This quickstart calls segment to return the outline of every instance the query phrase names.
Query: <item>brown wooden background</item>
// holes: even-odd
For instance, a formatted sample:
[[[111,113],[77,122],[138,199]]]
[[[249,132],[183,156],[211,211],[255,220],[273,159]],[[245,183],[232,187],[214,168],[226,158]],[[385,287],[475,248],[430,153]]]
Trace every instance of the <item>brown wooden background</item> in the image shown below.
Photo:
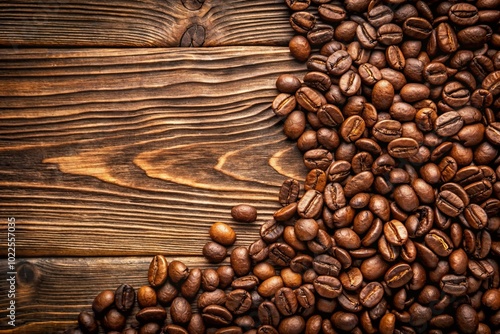
[[[6,321],[7,291],[6,229],[8,217],[15,217],[17,262],[16,327],[13,333],[48,333],[61,331],[76,323],[77,314],[90,306],[95,295],[105,289],[114,289],[122,282],[137,287],[147,283],[146,272],[153,254],[165,254],[169,260],[180,259],[192,267],[208,265],[201,255],[202,246],[208,239],[207,231],[212,222],[223,221],[232,224],[238,233],[237,245],[247,245],[257,237],[260,224],[278,208],[277,190],[286,177],[301,178],[305,175],[300,154],[293,143],[284,138],[279,120],[269,107],[276,93],[275,80],[281,73],[301,73],[305,68],[290,57],[287,46],[292,33],[288,23],[289,12],[283,0],[226,1],[222,0],[114,0],[110,1],[90,0],[0,1],[0,208],[1,212],[0,307],[0,333],[11,333]],[[231,221],[230,208],[241,202],[258,207],[258,223],[239,224]]]

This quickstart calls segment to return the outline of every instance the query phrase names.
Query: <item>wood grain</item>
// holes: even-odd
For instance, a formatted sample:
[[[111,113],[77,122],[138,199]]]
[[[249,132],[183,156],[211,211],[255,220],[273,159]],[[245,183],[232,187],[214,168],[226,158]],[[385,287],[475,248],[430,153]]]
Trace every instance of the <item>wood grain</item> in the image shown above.
[[[119,285],[124,283],[132,285],[136,290],[143,285],[149,285],[147,278],[147,273],[151,257],[117,257],[111,258],[102,257],[98,258],[44,258],[21,260],[17,265],[16,310],[16,329],[9,327],[5,321],[7,313],[8,299],[3,296],[0,300],[0,334],[10,334],[23,333],[38,334],[55,333],[76,326],[78,314],[83,310],[90,311],[92,302],[95,296],[102,291],[108,289],[115,290]],[[206,268],[211,267],[202,257],[176,257],[175,259],[182,261],[190,268]],[[0,291],[4,292],[8,290],[7,280],[3,279],[0,282]],[[3,258],[0,262],[0,271],[7,272],[7,263]],[[136,308],[127,320],[131,321],[138,308]],[[168,258],[169,262],[175,258]]]
[[[245,0],[228,1],[222,0],[144,0],[138,1],[126,0],[94,1],[82,0],[9,0],[0,2],[0,45],[14,48],[35,46],[40,47],[74,47],[78,46],[97,47],[173,47],[181,45],[184,33],[191,27],[199,27],[198,32],[202,38],[201,46],[258,45],[286,46],[293,33],[288,23],[289,13],[283,0],[257,0],[249,2]],[[191,46],[188,42],[182,46]]]
[[[305,173],[300,154],[293,143],[283,136],[281,122],[270,109],[270,104],[277,92],[273,86],[280,73],[301,73],[303,66],[290,58],[287,48],[271,47],[225,47],[197,49],[161,49],[22,50],[15,53],[0,49],[0,186],[1,216],[16,218],[17,256],[136,256],[163,253],[169,255],[200,255],[210,225],[218,220],[234,224],[239,240],[247,244],[255,240],[261,222],[269,218],[278,207],[277,196],[279,186],[288,177],[303,178]],[[258,222],[251,224],[234,223],[229,215],[231,207],[240,203],[250,203],[258,208]],[[7,220],[1,222],[3,234]]]

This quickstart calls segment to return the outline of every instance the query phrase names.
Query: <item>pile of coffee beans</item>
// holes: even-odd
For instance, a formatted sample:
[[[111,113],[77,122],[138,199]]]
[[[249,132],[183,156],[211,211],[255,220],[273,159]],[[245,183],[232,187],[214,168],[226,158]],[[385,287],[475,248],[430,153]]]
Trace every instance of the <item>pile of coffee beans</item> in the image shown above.
[[[91,312],[83,311],[79,317],[79,327],[71,333],[97,333],[99,323],[110,333],[288,333],[437,333],[500,333],[500,121],[500,0],[453,1],[357,0],[286,0],[290,13],[290,23],[296,34],[289,42],[290,53],[299,61],[305,62],[308,71],[302,78],[289,74],[281,75],[275,83],[279,92],[272,104],[273,111],[282,118],[285,136],[295,141],[309,172],[302,183],[292,178],[284,181],[278,196],[282,207],[261,225],[260,238],[247,247],[234,245],[237,236],[229,224],[216,223],[208,230],[211,240],[202,249],[204,256],[217,267],[200,270],[158,255],[153,258],[148,273],[148,284],[135,291],[129,284],[104,291],[95,298]],[[238,205],[230,211],[235,221],[251,223],[257,220],[257,211],[249,205]],[[133,326],[124,330],[127,318],[137,303],[139,307]],[[229,264],[221,264],[229,255]]]

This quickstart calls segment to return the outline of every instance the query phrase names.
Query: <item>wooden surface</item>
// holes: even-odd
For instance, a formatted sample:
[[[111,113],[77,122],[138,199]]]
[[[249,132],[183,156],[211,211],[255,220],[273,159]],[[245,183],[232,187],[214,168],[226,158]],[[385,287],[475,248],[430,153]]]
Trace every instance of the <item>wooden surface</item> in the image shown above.
[[[269,108],[276,93],[274,82],[281,73],[301,73],[305,67],[291,59],[286,44],[292,32],[288,24],[289,13],[282,0],[236,1],[114,1],[103,3],[99,1],[4,1],[0,3],[0,105],[0,237],[5,240],[8,217],[16,217],[16,263],[17,277],[15,333],[48,333],[61,331],[75,324],[78,312],[89,309],[95,295],[105,289],[114,289],[122,282],[138,287],[147,283],[146,270],[153,254],[165,254],[169,260],[181,259],[194,268],[208,265],[200,254],[210,225],[218,220],[230,223],[238,234],[237,245],[247,245],[257,237],[260,224],[278,208],[277,193],[279,185],[288,177],[303,178],[305,173],[300,154],[293,143],[284,137],[280,121]],[[251,224],[234,223],[230,217],[231,206],[247,202],[258,208],[258,222]],[[7,281],[0,279],[0,333],[12,333],[6,322]],[[7,248],[1,247],[0,272],[7,273]],[[204,28],[194,29],[195,39],[187,40],[183,33],[194,24]],[[200,31],[205,32],[201,47],[186,48],[200,42]]]

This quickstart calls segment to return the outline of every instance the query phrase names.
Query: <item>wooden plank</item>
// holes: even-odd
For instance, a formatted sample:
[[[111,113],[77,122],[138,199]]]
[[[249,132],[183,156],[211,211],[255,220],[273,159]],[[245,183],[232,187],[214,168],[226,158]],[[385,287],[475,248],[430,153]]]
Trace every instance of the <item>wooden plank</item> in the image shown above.
[[[136,290],[143,285],[148,285],[147,273],[151,257],[128,257],[124,258],[39,258],[19,261],[17,265],[16,308],[16,325],[15,329],[6,323],[9,299],[5,296],[0,297],[0,334],[8,334],[25,333],[36,334],[55,333],[76,326],[78,313],[84,310],[90,311],[93,299],[100,292],[107,289],[116,289],[119,285],[124,283],[132,285]],[[205,268],[212,267],[202,257],[178,257],[174,259],[182,261],[190,268]],[[8,282],[3,278],[0,282],[0,291],[5,292],[9,290]],[[7,272],[7,262],[3,258],[0,262],[0,269],[3,273]],[[129,316],[129,322],[133,320],[133,316]],[[132,315],[138,310],[137,305]],[[168,258],[169,262],[175,258]]]
[[[0,2],[0,46],[17,47],[74,47],[78,46],[99,47],[156,47],[195,46],[264,45],[285,46],[293,34],[288,22],[289,12],[283,0],[255,0],[250,3],[245,0],[226,1],[222,0],[205,1],[201,0],[112,0],[108,1],[90,0],[50,0],[46,1],[30,0],[10,0]],[[189,34],[194,34],[195,38],[190,38]]]
[[[199,255],[203,244],[208,240],[207,231],[212,222],[221,221],[233,224],[241,241],[248,242],[255,240],[261,222],[269,218],[278,207],[277,194],[282,181],[289,177],[301,178],[306,174],[300,154],[293,143],[284,137],[280,121],[270,109],[270,104],[277,92],[273,86],[280,73],[301,73],[304,66],[293,61],[285,47],[225,47],[205,49],[163,49],[23,50],[13,54],[7,50],[0,50],[0,211],[3,217],[16,217],[17,256],[72,256],[151,255],[160,252],[170,255]],[[259,221],[252,225],[231,222],[230,208],[238,203],[248,203],[258,207]],[[3,231],[7,223],[6,219],[0,223]]]

